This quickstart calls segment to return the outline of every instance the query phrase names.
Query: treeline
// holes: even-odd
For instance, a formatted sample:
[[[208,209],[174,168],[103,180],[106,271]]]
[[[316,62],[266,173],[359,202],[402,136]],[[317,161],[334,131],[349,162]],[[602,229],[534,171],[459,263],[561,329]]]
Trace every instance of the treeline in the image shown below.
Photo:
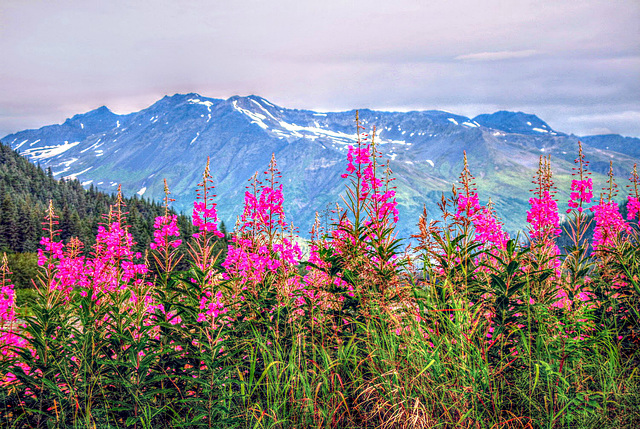
[[[116,201],[116,193],[110,194],[98,191],[92,184],[89,189],[84,189],[78,180],[55,179],[50,168],[46,172],[39,166],[35,165],[8,146],[0,142],[0,254],[5,251],[17,264],[13,266],[14,274],[13,279],[18,287],[23,286],[21,279],[32,273],[35,257],[42,235],[42,224],[46,208],[51,200],[58,216],[61,240],[66,241],[73,237],[77,237],[85,244],[85,251],[89,251],[95,240],[97,229],[105,220],[103,216]],[[163,204],[137,197],[125,198],[127,218],[131,233],[137,240],[134,250],[143,253],[148,247],[153,238],[153,225],[156,217],[164,214]],[[178,225],[185,236],[190,236],[195,230],[189,217],[181,214],[178,218]]]

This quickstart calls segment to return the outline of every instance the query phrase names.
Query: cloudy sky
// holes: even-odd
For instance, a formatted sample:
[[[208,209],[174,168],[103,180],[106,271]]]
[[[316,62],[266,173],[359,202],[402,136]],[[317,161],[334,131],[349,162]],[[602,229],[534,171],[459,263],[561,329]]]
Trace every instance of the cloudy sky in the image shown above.
[[[556,129],[581,135],[611,132],[640,137],[640,0],[439,0],[319,0],[236,0],[96,1],[0,0],[0,135],[63,121],[67,117],[106,105],[119,114],[143,109],[166,94],[196,92],[213,98],[257,94],[281,106],[322,110],[343,110],[365,107],[390,110],[444,109],[468,116],[504,109],[535,113]]]

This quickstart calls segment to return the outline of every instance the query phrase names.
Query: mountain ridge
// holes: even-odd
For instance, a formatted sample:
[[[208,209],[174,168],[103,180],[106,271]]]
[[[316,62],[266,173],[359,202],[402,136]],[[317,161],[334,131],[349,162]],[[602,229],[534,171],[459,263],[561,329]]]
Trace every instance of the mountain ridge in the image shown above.
[[[11,134],[1,139],[32,161],[51,168],[56,177],[79,178],[85,186],[91,184],[107,192],[120,182],[126,194],[158,199],[162,196],[162,179],[167,178],[178,209],[189,213],[206,156],[211,157],[221,219],[230,225],[242,211],[243,190],[247,180],[257,171],[263,171],[273,152],[282,171],[287,210],[303,233],[309,228],[316,212],[325,210],[339,200],[345,184],[340,176],[346,167],[346,150],[356,140],[355,111],[326,112],[280,107],[257,95],[230,97],[226,99],[208,98],[195,92],[164,97],[144,109],[124,115],[113,113],[105,106],[74,116],[63,123]],[[579,137],[554,130],[538,116],[525,113],[501,111],[472,118],[438,110],[391,112],[363,109],[358,112],[362,123],[370,135],[375,125],[377,146],[397,177],[401,236],[413,233],[424,204],[433,216],[437,216],[436,206],[440,193],[450,191],[461,169],[463,151],[467,152],[472,173],[476,174],[481,201],[492,199],[509,230],[523,228],[529,196],[527,192],[540,155],[552,154],[552,166],[557,174],[562,199],[566,191]],[[626,175],[640,156],[640,139],[615,135],[583,137],[587,158],[591,157],[596,183],[608,170],[608,161],[613,159],[617,173]]]

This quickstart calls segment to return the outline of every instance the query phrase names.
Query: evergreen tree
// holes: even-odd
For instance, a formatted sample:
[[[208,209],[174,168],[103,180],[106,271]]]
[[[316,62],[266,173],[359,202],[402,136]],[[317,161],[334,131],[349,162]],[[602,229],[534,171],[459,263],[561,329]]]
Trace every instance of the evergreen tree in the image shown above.
[[[110,207],[116,200],[115,196],[98,191],[92,184],[86,191],[77,179],[70,180],[64,179],[56,180],[51,169],[47,168],[46,172],[38,165],[33,164],[6,145],[0,143],[0,252],[11,254],[27,254],[21,261],[31,261],[38,248],[42,233],[41,226],[46,207],[51,199],[60,217],[61,238],[65,241],[77,236],[89,250],[95,242],[95,236],[99,225],[104,223],[103,214],[108,213]],[[138,243],[134,250],[144,253],[152,239],[153,225],[156,217],[164,214],[164,209],[160,203],[137,197],[123,199],[129,213],[129,222],[134,236]],[[177,219],[184,237],[189,237],[195,232],[188,217],[181,214]],[[20,262],[20,267],[26,267],[31,265]],[[23,273],[18,272],[13,276],[19,278]],[[11,267],[14,272],[22,268]]]

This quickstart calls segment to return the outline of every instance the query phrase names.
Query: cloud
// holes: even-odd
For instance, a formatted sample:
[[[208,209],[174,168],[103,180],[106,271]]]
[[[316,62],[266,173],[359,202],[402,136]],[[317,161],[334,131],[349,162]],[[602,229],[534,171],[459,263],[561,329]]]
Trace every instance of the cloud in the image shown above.
[[[626,111],[622,112],[618,112],[599,114],[586,114],[578,116],[568,118],[568,122],[590,123],[597,122],[604,122],[608,121],[615,122],[640,122],[640,111]]]
[[[473,105],[536,113],[559,130],[580,133],[596,127],[623,129],[630,135],[640,135],[640,122],[625,124],[617,117],[615,127],[604,118],[567,121],[571,117],[640,111],[640,26],[640,2],[636,0],[538,0],[505,0],[428,2],[412,0],[327,0],[319,3],[290,0],[239,0],[232,2],[212,2],[208,0],[112,0],[105,2],[70,0],[47,2],[0,0],[0,95],[0,137],[11,132],[62,121],[76,113],[105,105],[120,113],[144,108],[166,94],[193,92],[218,98],[255,93],[285,107],[325,110],[344,110],[363,107],[377,108],[426,109]],[[488,113],[468,108],[469,114]]]
[[[540,53],[536,50],[530,49],[532,50],[504,51],[484,52],[461,55],[455,57],[456,60],[467,61],[495,61],[531,57]]]
[[[640,124],[640,111],[614,111],[616,112],[595,113],[597,114],[587,113],[568,117],[566,120],[568,128],[575,130],[583,130],[582,135],[603,134],[617,134],[640,137],[640,133],[638,133],[638,124]]]
[[[612,130],[608,128],[604,127],[605,128],[597,127],[588,130],[587,135],[605,135],[614,134]]]

